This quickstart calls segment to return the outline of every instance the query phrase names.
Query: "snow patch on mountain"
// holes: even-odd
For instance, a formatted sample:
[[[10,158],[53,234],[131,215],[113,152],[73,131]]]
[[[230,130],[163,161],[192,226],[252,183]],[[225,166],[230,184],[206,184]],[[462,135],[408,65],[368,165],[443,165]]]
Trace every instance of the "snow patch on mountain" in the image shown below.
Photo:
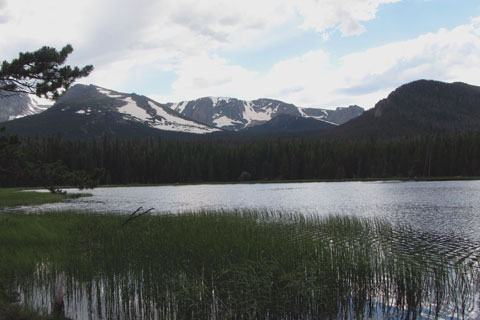
[[[175,111],[166,110],[165,107],[151,100],[146,101],[150,109],[144,103],[140,104],[129,95],[117,93],[113,91],[104,88],[96,87],[98,92],[112,98],[121,100],[124,104],[117,109],[123,116],[124,119],[142,122],[150,127],[162,130],[191,133],[202,134],[218,131],[220,131],[220,129],[210,127],[188,119],[184,119],[179,113],[177,116],[176,112],[180,113],[184,110],[188,103],[188,101],[173,104],[169,107]]]
[[[96,88],[98,92],[107,96],[111,98],[121,98],[124,96],[117,93],[114,93],[114,92],[104,88],[98,87],[96,87]]]
[[[223,97],[208,97],[212,102],[213,106],[215,107],[221,102],[225,103],[225,104],[230,102],[231,100],[231,98]]]
[[[156,117],[153,118],[152,126],[159,129],[173,131],[177,131],[193,133],[201,134],[213,132],[220,130],[203,125],[190,120],[184,119],[177,116],[171,114],[162,108],[151,101],[148,101],[149,106],[156,111]]]
[[[213,121],[214,123],[217,127],[227,127],[232,126],[238,124],[243,124],[239,121],[236,121],[226,116],[223,116],[219,115],[219,117],[214,119]]]
[[[130,97],[122,99],[126,104],[118,109],[118,111],[124,114],[126,119],[130,119],[132,117],[142,121],[151,127],[163,130],[180,132],[184,132],[202,134],[221,130],[202,125],[190,120],[184,119],[170,113],[165,110],[160,106],[151,101],[148,101],[148,105],[154,110],[155,114],[150,114],[143,108],[137,104],[137,102]]]
[[[261,121],[265,122],[270,120],[271,118],[272,110],[263,110],[261,109],[257,111],[254,109],[254,105],[252,101],[245,101],[244,104],[244,111],[243,116],[247,121],[247,126],[251,124],[256,121]]]
[[[132,116],[138,119],[145,121],[151,120],[151,116],[147,113],[145,109],[141,108],[131,97],[127,97],[122,100],[127,103],[126,104],[117,110],[124,114],[128,116],[126,117]]]
[[[322,114],[318,116],[314,116],[310,115],[305,112],[305,108],[298,107],[299,111],[303,117],[307,117],[312,118],[319,120],[323,120],[328,117],[328,112],[325,110],[319,110]]]
[[[3,120],[6,121],[17,119],[23,117],[40,113],[48,109],[52,104],[53,106],[53,101],[48,99],[42,98],[32,95],[21,93],[9,97],[3,98],[0,104],[0,107],[3,107],[2,111],[6,113]]]
[[[180,113],[182,113],[187,105],[188,103],[188,101],[183,101],[181,102],[172,104],[171,109]]]
[[[9,120],[12,120],[35,114],[40,113],[46,110],[50,107],[50,105],[44,106],[46,105],[38,105],[34,103],[28,103],[25,110],[20,114],[16,115],[9,116]]]
[[[301,113],[302,117],[309,118],[322,121],[338,126],[340,124],[331,121],[325,120],[327,119],[329,115],[327,110],[319,110],[321,114],[322,115],[315,115],[307,114],[304,109],[305,108],[298,108],[300,113]],[[339,111],[342,108],[338,108]]]
[[[88,115],[86,116],[93,114],[94,112],[99,113],[101,114],[102,112],[98,110],[87,107],[89,108],[84,109],[80,109],[74,112],[77,114],[84,115]],[[70,110],[70,107],[65,107],[67,108],[62,109],[62,111],[66,111]]]

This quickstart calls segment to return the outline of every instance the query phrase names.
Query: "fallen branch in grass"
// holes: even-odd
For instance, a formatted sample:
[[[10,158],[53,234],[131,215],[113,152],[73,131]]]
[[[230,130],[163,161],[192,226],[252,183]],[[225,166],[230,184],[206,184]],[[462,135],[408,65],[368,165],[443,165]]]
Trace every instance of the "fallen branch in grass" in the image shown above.
[[[150,212],[155,209],[153,208],[151,208],[140,213],[139,213],[143,208],[144,207],[140,207],[132,213],[127,220],[126,219],[122,225],[122,227],[128,223],[129,222]]]

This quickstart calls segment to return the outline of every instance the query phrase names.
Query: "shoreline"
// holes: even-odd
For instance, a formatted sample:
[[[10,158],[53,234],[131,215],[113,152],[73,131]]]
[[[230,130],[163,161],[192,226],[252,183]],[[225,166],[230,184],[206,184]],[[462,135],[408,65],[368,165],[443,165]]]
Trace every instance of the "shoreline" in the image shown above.
[[[0,210],[8,208],[23,206],[34,205],[38,205],[50,203],[54,203],[61,202],[68,199],[73,199],[81,197],[90,197],[93,195],[89,193],[77,193],[57,194],[53,194],[49,192],[44,192],[30,191],[33,190],[38,190],[41,188],[0,188]]]
[[[226,185],[249,184],[269,184],[286,183],[284,184],[293,183],[327,183],[350,182],[418,182],[441,181],[475,181],[480,180],[480,177],[475,176],[471,177],[458,176],[456,177],[432,177],[428,178],[422,177],[396,177],[386,178],[344,179],[321,179],[289,180],[263,180],[241,181],[233,181],[201,182],[172,183],[144,184],[109,184],[96,186],[97,188],[134,187],[143,187],[166,186],[213,185]]]

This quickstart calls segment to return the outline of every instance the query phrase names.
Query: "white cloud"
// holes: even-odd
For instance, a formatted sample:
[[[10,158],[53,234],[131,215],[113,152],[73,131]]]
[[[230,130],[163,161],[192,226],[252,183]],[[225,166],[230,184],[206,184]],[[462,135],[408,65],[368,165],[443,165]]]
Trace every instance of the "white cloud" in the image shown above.
[[[0,24],[2,24],[8,22],[9,18],[7,14],[1,13],[0,14]]]
[[[461,81],[480,86],[480,36],[477,32],[480,28],[480,22],[474,22],[469,25],[460,26],[449,31],[442,29],[435,33],[429,33],[407,41],[402,41],[348,55],[342,58],[340,66],[319,76],[325,95],[315,94],[313,85],[305,85],[305,92],[311,93],[305,96],[291,97],[297,101],[301,98],[305,101],[320,106],[340,106],[345,103],[349,104],[356,103],[368,108],[373,107],[376,102],[387,95],[391,91],[402,84],[419,79],[434,79],[448,82]]]
[[[172,70],[178,75],[178,80],[172,84],[173,92],[169,96],[151,95],[160,102],[171,102],[194,99],[205,96],[228,96],[239,97],[239,95],[248,92],[248,97],[252,97],[251,94],[258,91],[256,84],[258,73],[250,71],[240,66],[233,65],[229,65],[226,60],[216,56],[210,56],[206,54],[202,54],[194,57],[186,58],[176,65],[172,66]]]
[[[173,93],[167,96],[163,95],[151,95],[156,99],[163,102],[195,99],[204,96],[230,96],[245,99],[254,99],[262,97],[283,98],[287,101],[292,97],[305,94],[304,90],[308,91],[310,83],[318,83],[321,74],[328,71],[329,67],[328,56],[322,51],[311,51],[300,57],[282,61],[274,65],[266,75],[262,75],[257,72],[251,71],[238,65],[230,65],[226,60],[216,56],[203,55],[184,60],[173,68],[179,78],[173,85]],[[314,89],[318,93],[321,89]]]
[[[6,0],[0,0],[0,24],[2,24],[8,22],[9,19],[9,15],[8,14],[4,8],[6,7]]]
[[[85,64],[93,62],[97,71],[105,73],[119,60],[123,60],[143,54],[147,51],[156,52],[162,50],[162,59],[168,56],[173,60],[209,52],[220,47],[238,47],[255,46],[268,31],[289,21],[294,21],[299,16],[303,18],[302,27],[324,32],[339,25],[343,34],[358,34],[365,29],[358,23],[374,18],[379,3],[393,2],[397,0],[348,0],[344,1],[328,0],[248,0],[240,1],[218,0],[199,1],[193,0],[104,0],[100,1],[88,0],[79,1],[69,0],[0,0],[0,9],[8,10],[8,23],[0,24],[0,53],[3,59],[11,59],[20,51],[34,50],[43,45],[60,47],[71,42],[76,51],[70,59],[71,63]],[[2,13],[0,19],[7,22],[7,16]]]
[[[338,26],[343,35],[347,36],[352,35],[357,35],[365,31],[365,27],[359,23],[364,22],[374,19],[378,10],[379,5],[383,3],[394,3],[402,0],[344,0],[340,1],[336,0],[295,0],[293,6],[304,19],[302,27],[306,29],[313,29],[319,32],[324,32],[330,29]]]
[[[402,0],[247,0],[241,1],[213,0],[205,1],[183,0],[104,0],[100,1],[48,0],[0,0],[0,28],[0,56],[7,60],[16,56],[19,51],[30,51],[45,45],[61,47],[70,42],[76,50],[67,62],[74,65],[94,64],[95,70],[89,78],[81,80],[114,89],[125,88],[140,76],[136,70],[169,71],[178,75],[170,94],[156,95],[162,101],[176,101],[210,95],[233,96],[249,99],[264,97],[276,98],[304,106],[334,107],[354,103],[369,107],[397,86],[419,78],[430,78],[448,81],[463,81],[477,84],[480,65],[480,18],[473,19],[471,24],[424,35],[411,40],[394,43],[347,55],[339,60],[320,50],[307,52],[298,57],[275,62],[268,72],[261,73],[231,63],[219,55],[217,49],[255,48],[280,26],[295,23],[298,28],[312,30],[322,34],[326,39],[337,31],[344,36],[355,35],[365,32],[364,22],[374,19],[380,5]],[[279,42],[283,35],[275,34]]]
[[[435,33],[426,34],[412,40],[393,43],[366,51],[345,56],[342,60],[342,68],[338,71],[345,76],[345,85],[343,91],[357,94],[373,92],[377,90],[392,89],[404,83],[423,78],[441,80],[449,82],[456,81],[462,81],[479,85],[480,81],[478,74],[480,74],[480,36],[477,32],[479,28],[479,23],[473,23],[469,25],[460,26],[450,31],[442,29]]]
[[[309,52],[299,57],[278,62],[265,74],[258,74],[236,65],[231,65],[224,59],[204,55],[178,65],[174,69],[179,78],[173,85],[174,93],[170,96],[155,96],[162,101],[173,101],[196,98],[207,95],[229,95],[245,99],[264,97],[276,98],[302,106],[333,107],[357,104],[367,108],[373,107],[377,101],[387,96],[389,92],[404,83],[424,78],[450,82],[459,81],[480,85],[480,37],[478,33],[480,22],[473,22],[469,25],[460,26],[451,30],[442,29],[435,33],[429,33],[411,40],[398,42],[347,55],[340,59],[339,65],[321,50]]]

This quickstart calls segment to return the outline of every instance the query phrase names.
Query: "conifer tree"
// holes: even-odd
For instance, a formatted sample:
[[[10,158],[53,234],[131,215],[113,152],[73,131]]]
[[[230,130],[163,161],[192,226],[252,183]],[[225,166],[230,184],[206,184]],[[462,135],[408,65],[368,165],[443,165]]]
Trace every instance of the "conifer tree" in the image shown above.
[[[67,58],[73,51],[72,45],[68,44],[58,52],[55,48],[45,46],[34,52],[21,52],[18,57],[10,62],[4,61],[0,67],[0,98],[21,93],[31,94],[56,99],[77,79],[89,75],[94,68],[90,64],[82,68],[64,65]],[[4,134],[4,129],[0,127],[0,186],[16,184],[19,179],[29,181],[26,183],[35,183],[47,185],[49,190],[54,193],[60,191],[53,184],[66,184],[75,185],[81,188],[93,188],[98,181],[101,171],[97,172],[96,176],[89,175],[84,171],[69,171],[61,162],[54,162],[46,163],[38,160],[34,163],[25,160],[25,151],[21,147],[21,141],[18,137]],[[36,182],[39,178],[42,182]]]
[[[3,61],[0,68],[0,96],[8,96],[17,93],[35,94],[38,96],[42,96],[55,99],[59,97],[63,90],[67,90],[72,83],[77,79],[89,75],[93,69],[93,65],[88,65],[82,68],[77,67],[63,66],[69,54],[73,53],[73,48],[69,43],[59,51],[54,48],[45,46],[33,52],[21,52],[18,57],[10,62]]]

